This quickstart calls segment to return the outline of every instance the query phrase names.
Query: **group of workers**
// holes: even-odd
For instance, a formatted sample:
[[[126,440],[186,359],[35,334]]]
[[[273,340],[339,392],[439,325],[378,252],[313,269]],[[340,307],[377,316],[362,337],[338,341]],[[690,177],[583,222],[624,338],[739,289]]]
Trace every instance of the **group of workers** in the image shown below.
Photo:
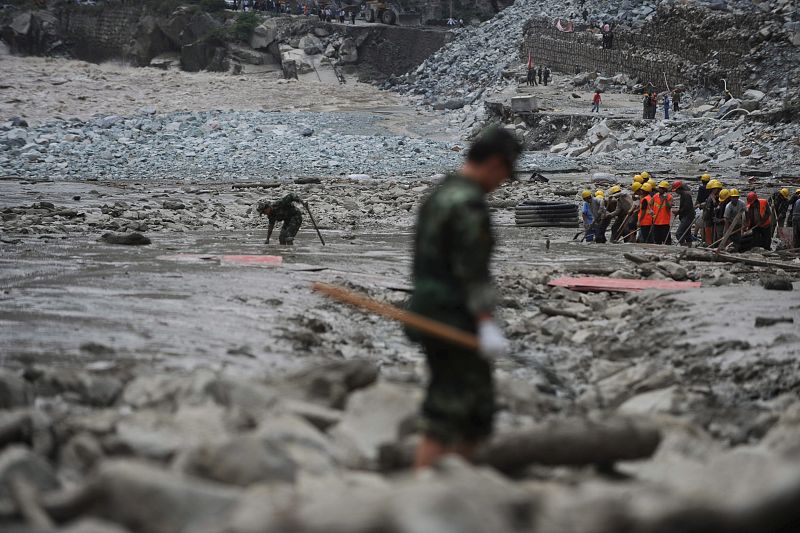
[[[671,184],[665,180],[657,182],[647,171],[634,176],[629,191],[616,184],[606,191],[582,191],[583,206],[581,212],[585,230],[585,240],[589,242],[605,243],[607,229],[611,226],[611,242],[619,241],[658,244],[673,244],[672,228],[678,220],[674,237],[679,244],[690,246],[702,229],[702,240],[706,246],[713,247],[731,245],[735,251],[745,251],[757,246],[769,251],[775,230],[792,222],[795,246],[800,242],[800,189],[791,197],[788,189],[782,188],[770,199],[760,198],[754,190],[748,193],[743,201],[738,188],[725,189],[721,181],[704,173],[700,178],[700,186],[695,200],[687,184],[678,179]]]

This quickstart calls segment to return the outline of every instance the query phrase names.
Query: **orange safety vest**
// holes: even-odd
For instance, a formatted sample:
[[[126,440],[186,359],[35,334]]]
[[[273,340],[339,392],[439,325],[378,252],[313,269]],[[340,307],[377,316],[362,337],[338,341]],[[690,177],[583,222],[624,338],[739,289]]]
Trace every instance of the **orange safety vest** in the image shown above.
[[[653,209],[655,216],[654,225],[670,225],[671,219],[671,210],[668,204],[672,201],[672,195],[668,193],[666,196],[666,201],[663,200],[663,196],[660,194],[653,195]]]
[[[769,213],[768,201],[765,199],[758,199],[759,205],[760,218],[765,221],[757,227],[763,228],[767,228],[771,226],[771,216]]]
[[[653,218],[650,207],[651,207],[652,198],[649,194],[640,200],[639,217],[639,226],[649,226],[653,225]],[[648,206],[646,209],[644,205],[646,200]]]

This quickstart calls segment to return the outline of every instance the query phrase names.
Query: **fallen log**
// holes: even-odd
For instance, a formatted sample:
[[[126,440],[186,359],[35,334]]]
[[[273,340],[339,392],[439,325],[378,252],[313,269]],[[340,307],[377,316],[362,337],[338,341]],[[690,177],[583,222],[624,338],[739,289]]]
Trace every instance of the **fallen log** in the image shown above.
[[[626,418],[615,418],[599,421],[577,419],[554,420],[527,430],[499,435],[480,451],[476,462],[487,464],[507,474],[518,472],[531,464],[580,466],[589,465],[610,465],[616,462],[648,458],[655,452],[661,441],[661,432],[652,425]]]
[[[582,418],[553,420],[525,430],[497,435],[478,452],[474,462],[491,466],[506,474],[513,475],[534,464],[556,466],[582,466],[597,465],[607,467],[617,462],[651,458],[661,441],[660,431],[651,425],[641,421],[625,418],[613,418],[601,421],[595,421]],[[395,471],[410,467],[413,462],[416,439],[406,439],[381,446],[379,453],[379,462],[382,472]]]
[[[684,251],[681,257],[685,260],[694,261],[721,262],[738,263],[753,266],[758,266],[776,268],[780,268],[787,271],[800,272],[800,265],[782,262],[762,260],[756,259],[719,252],[710,252],[691,248]]]

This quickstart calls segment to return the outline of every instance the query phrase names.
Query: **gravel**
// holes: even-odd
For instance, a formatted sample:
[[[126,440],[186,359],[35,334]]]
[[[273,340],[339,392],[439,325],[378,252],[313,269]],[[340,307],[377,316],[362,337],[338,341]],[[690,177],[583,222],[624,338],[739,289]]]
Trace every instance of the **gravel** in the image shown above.
[[[456,165],[461,157],[452,143],[393,134],[382,126],[380,118],[366,113],[196,112],[159,115],[139,114],[126,118],[113,115],[82,121],[77,119],[52,121],[34,128],[15,127],[9,122],[0,125],[0,171],[6,175],[34,178],[195,179],[257,179],[305,176],[366,174],[370,176],[399,177],[429,176]]]

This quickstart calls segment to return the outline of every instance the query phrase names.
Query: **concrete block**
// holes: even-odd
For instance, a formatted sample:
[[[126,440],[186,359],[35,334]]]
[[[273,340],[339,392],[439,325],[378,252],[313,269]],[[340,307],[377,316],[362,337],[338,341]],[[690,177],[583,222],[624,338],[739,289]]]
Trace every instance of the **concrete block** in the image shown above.
[[[532,113],[538,111],[538,102],[535,96],[518,96],[516,97],[512,97],[511,102],[511,106],[512,112],[521,114],[528,113]]]

